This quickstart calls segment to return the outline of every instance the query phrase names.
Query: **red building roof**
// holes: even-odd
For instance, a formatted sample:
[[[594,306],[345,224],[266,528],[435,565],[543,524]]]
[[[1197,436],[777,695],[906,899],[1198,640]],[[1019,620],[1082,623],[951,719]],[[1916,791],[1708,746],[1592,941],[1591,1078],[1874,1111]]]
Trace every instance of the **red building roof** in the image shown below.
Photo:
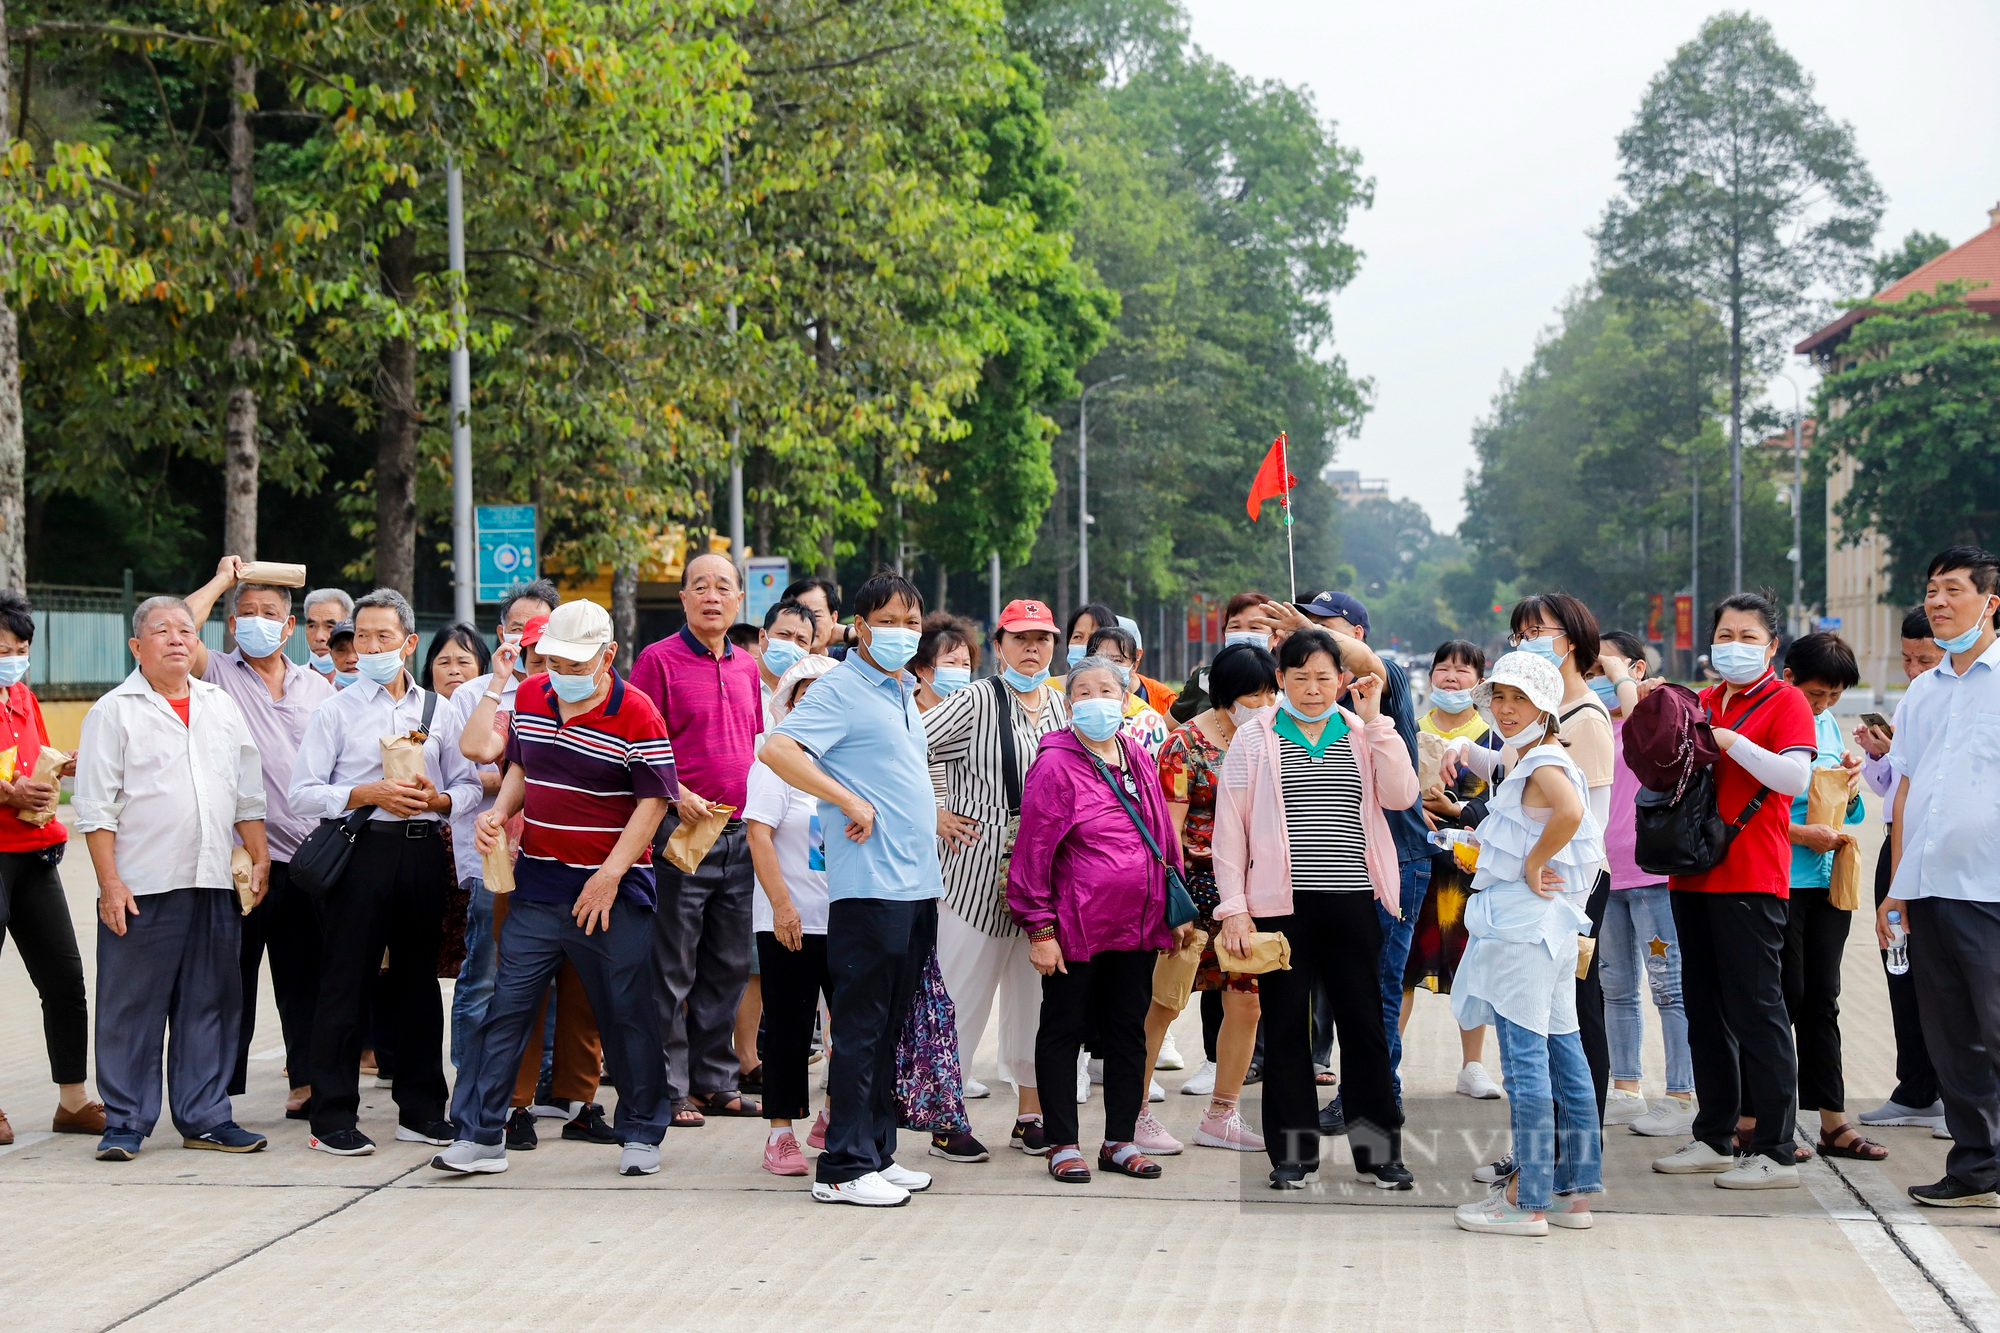
[[[1875,311],[1874,307],[1890,304],[1918,292],[1930,291],[1945,281],[1967,280],[1975,286],[1965,301],[1969,308],[2000,318],[2000,206],[1988,213],[1992,225],[1966,242],[1942,254],[1872,296],[1870,306],[1851,309],[1798,344],[1794,351],[1811,356],[1827,356],[1844,339],[1852,326]]]

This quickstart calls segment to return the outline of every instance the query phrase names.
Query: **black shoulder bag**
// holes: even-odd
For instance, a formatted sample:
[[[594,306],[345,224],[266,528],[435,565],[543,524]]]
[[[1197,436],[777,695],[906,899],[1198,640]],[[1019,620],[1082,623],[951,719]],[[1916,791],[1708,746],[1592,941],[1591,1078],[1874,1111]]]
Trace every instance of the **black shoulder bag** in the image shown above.
[[[1004,679],[996,675],[991,680],[998,708],[999,753],[1004,791],[1010,820],[1018,818],[1022,802],[1023,783],[1013,725],[1013,710],[1015,706]]]
[[[1165,916],[1169,931],[1194,922],[1199,913],[1181,875],[1166,859],[1138,811],[1117,779],[1102,760],[1093,753],[1088,756],[1109,785],[1143,840],[1149,852],[1165,874]]]
[[[1712,870],[1724,860],[1734,839],[1761,807],[1771,792],[1761,784],[1735,821],[1724,820],[1719,813],[1716,779],[1711,765],[1692,768],[1678,793],[1641,787],[1636,798],[1634,860],[1640,869],[1650,874],[1691,877]],[[1777,692],[1772,690],[1746,710],[1738,720],[1737,727]]]
[[[289,881],[311,897],[324,900],[341,881],[358,840],[374,812],[374,806],[361,806],[336,818],[324,820],[302,843],[289,864]],[[416,731],[428,737],[437,697],[435,691],[424,691],[421,719]]]

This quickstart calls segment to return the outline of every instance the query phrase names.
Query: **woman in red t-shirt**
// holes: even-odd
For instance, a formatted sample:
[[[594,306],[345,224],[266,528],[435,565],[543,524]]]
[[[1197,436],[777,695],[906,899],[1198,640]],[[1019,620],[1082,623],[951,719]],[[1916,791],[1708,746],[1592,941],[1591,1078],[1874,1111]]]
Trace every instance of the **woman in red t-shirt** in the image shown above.
[[[59,1104],[51,1124],[54,1132],[101,1135],[105,1125],[104,1108],[89,1097],[86,1086],[88,1022],[86,991],[79,950],[58,870],[68,838],[64,824],[52,817],[39,826],[21,818],[25,813],[54,810],[60,797],[52,785],[31,780],[37,759],[49,741],[39,704],[27,681],[34,626],[30,601],[19,592],[0,589],[0,937],[10,934],[40,995],[52,1080],[59,1085]],[[0,1112],[0,1146],[14,1142],[14,1130]],[[74,773],[73,753],[61,773]]]
[[[1690,1144],[1653,1165],[1666,1174],[1715,1174],[1719,1187],[1739,1189],[1797,1188],[1793,1141],[1796,1099],[1796,1061],[1781,981],[1791,853],[1788,835],[1791,799],[1806,789],[1817,744],[1812,709],[1801,691],[1772,674],[1780,615],[1769,598],[1740,592],[1718,603],[1713,621],[1711,659],[1723,682],[1701,692],[1722,756],[1713,768],[1720,817],[1741,826],[1721,863],[1705,874],[1670,877],[1671,902],[1682,955],[1682,984],[1698,1108]],[[1737,1133],[1739,1108],[1756,1121],[1746,1144]]]

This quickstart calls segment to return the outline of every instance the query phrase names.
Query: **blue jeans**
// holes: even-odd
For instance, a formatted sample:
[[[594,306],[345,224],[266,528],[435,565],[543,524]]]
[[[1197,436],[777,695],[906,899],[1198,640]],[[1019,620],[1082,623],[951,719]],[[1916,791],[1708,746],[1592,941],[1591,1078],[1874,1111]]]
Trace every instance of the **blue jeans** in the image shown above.
[[[1594,1085],[1578,1032],[1543,1036],[1501,1017],[1496,1022],[1507,1094],[1514,1155],[1518,1163],[1516,1206],[1529,1212],[1549,1209],[1553,1194],[1601,1193],[1601,1136]],[[1558,1132],[1561,1136],[1561,1152],[1557,1152]]]
[[[494,990],[497,962],[493,928],[493,894],[484,888],[483,879],[469,876],[460,882],[470,893],[465,939],[465,956],[455,983],[451,1013],[451,1058],[454,1068],[462,1068],[474,1033],[484,1018]]]
[[[1398,1023],[1403,995],[1403,980],[1417,922],[1428,889],[1431,872],[1431,860],[1427,855],[1418,859],[1399,862],[1401,920],[1391,917],[1378,901],[1376,908],[1383,936],[1379,967],[1379,978],[1392,1074],[1398,1099],[1401,1095],[1399,1067],[1402,1047]]]
[[[1662,885],[1611,891],[1600,934],[1599,965],[1607,1021],[1611,1078],[1632,1081],[1642,1079],[1642,1019],[1640,985],[1642,970],[1663,1027],[1667,1092],[1679,1096],[1691,1095],[1694,1086],[1686,1017],[1681,994],[1681,955],[1667,887]]]

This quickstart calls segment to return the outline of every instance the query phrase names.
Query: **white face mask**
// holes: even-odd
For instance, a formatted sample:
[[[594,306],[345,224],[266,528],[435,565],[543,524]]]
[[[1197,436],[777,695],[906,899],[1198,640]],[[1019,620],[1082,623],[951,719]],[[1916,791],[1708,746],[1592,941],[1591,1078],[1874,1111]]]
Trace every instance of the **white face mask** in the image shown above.
[[[1519,753],[1541,742],[1546,735],[1547,729],[1546,718],[1541,718],[1523,728],[1518,732],[1504,739]]]
[[[1255,715],[1258,710],[1253,706],[1246,703],[1238,702],[1232,704],[1228,710],[1228,714],[1234,724],[1239,728],[1246,725]]]

